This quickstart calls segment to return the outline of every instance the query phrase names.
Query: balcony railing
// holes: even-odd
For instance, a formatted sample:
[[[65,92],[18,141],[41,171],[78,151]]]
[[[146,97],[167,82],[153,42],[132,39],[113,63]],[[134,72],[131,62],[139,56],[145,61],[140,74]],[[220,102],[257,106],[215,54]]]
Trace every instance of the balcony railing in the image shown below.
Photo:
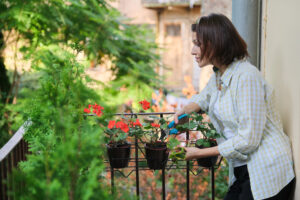
[[[201,1],[199,0],[142,0],[142,5],[147,8],[161,8],[169,6],[189,7],[192,7],[196,5],[200,5],[201,3]]]
[[[0,200],[10,200],[14,199],[13,197],[9,197],[8,192],[10,189],[11,185],[15,184],[13,179],[11,184],[6,184],[4,181],[9,180],[9,178],[13,169],[13,168],[17,167],[19,162],[21,161],[25,161],[27,156],[25,155],[29,153],[28,149],[29,151],[28,143],[24,141],[23,136],[25,132],[25,128],[24,127],[31,123],[29,121],[25,122],[13,136],[0,150]]]

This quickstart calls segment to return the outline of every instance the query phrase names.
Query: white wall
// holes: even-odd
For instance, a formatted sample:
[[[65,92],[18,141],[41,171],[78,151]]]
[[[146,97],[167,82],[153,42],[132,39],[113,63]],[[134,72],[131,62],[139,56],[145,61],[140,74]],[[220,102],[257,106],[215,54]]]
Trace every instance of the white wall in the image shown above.
[[[300,37],[300,0],[263,0],[263,13],[262,52],[262,72],[267,80],[275,89],[277,96],[277,102],[281,115],[285,131],[289,136],[292,142],[296,176],[299,177],[300,173]],[[300,200],[300,181],[298,179],[296,185],[294,200]]]

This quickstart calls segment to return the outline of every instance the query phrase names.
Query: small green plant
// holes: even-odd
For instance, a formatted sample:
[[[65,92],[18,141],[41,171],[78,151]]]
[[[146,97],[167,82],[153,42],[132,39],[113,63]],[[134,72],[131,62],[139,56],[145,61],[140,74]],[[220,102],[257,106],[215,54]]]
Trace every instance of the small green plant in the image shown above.
[[[176,129],[180,130],[179,131],[179,132],[189,130],[195,131],[199,131],[203,134],[203,138],[197,139],[196,142],[196,146],[201,147],[205,147],[203,148],[214,146],[216,145],[216,138],[220,138],[220,134],[217,132],[212,123],[203,121],[203,116],[199,114],[195,113],[192,113],[188,115],[189,119],[190,120],[182,124],[176,125]],[[171,160],[177,165],[178,165],[179,160],[184,160],[186,152],[184,147],[179,147],[180,142],[174,137],[171,137],[168,142],[168,147],[171,151],[170,156]]]
[[[158,143],[165,142],[166,136],[163,136],[162,138],[161,132],[162,134],[162,129],[166,129],[167,125],[167,121],[163,118],[154,117],[153,116],[154,120],[153,122],[148,122],[144,127],[145,131],[144,132],[144,139],[145,139],[147,143],[155,144]]]
[[[185,159],[185,156],[186,152],[184,147],[180,147],[180,141],[178,140],[174,137],[170,137],[170,138],[167,145],[171,152],[169,157],[172,161],[172,162],[176,164],[177,168],[178,167],[179,161]]]
[[[220,134],[217,132],[215,128],[211,122],[207,122],[203,121],[203,116],[194,112],[189,115],[190,120],[189,121],[189,122],[177,126],[177,129],[180,130],[187,130],[185,129],[196,131],[200,131],[203,137],[195,141],[197,146],[206,147],[210,147],[216,145],[216,138],[220,138]]]

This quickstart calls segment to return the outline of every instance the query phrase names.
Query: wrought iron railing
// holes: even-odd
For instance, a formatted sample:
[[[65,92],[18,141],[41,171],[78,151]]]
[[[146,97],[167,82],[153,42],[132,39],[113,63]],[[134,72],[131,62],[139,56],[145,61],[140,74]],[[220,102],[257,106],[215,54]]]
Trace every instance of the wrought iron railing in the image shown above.
[[[21,161],[27,160],[25,155],[29,153],[28,148],[28,144],[24,141],[23,136],[25,132],[24,128],[28,122],[25,122],[19,129],[12,137],[0,150],[0,200],[7,200],[12,199],[12,198],[8,196],[8,193],[10,185],[13,185],[13,179],[11,179],[12,183],[8,184],[4,183],[4,181],[10,180],[10,176],[13,168],[17,167],[18,163]]]
[[[135,138],[133,147],[130,147],[135,150],[134,152],[134,156],[130,157],[130,161],[131,165],[125,168],[127,169],[131,169],[129,173],[125,174],[123,169],[115,169],[108,166],[106,170],[111,173],[111,189],[114,194],[114,177],[116,172],[117,172],[126,178],[135,172],[136,176],[136,194],[139,198],[140,194],[140,187],[139,172],[143,170],[151,170],[147,166],[143,166],[139,163],[146,163],[145,154],[143,148],[141,147],[143,143],[140,142]],[[161,169],[162,173],[162,199],[165,200],[166,198],[166,186],[165,171],[176,169],[186,170],[186,196],[187,200],[191,199],[190,198],[190,176],[191,172],[195,177],[200,174],[204,168],[199,166],[193,161],[181,161],[181,164],[176,167],[170,159],[167,161],[166,168]],[[211,192],[212,190],[211,199],[214,200],[215,198],[215,170],[219,167],[223,157],[219,157],[216,165],[209,168],[211,175]],[[166,115],[173,115],[173,112],[164,112],[162,113],[137,113],[115,114],[118,115],[128,115],[132,117],[136,117],[139,115],[159,115],[162,119]],[[189,140],[189,130],[186,134],[186,140]],[[193,167],[197,167],[198,169],[194,171]],[[143,157],[139,157],[139,151],[142,156]],[[108,160],[104,162],[109,163]]]

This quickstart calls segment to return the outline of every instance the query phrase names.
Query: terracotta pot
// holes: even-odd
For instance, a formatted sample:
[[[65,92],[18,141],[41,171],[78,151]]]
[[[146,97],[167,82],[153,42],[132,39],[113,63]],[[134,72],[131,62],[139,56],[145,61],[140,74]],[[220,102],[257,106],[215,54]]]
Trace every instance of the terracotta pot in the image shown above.
[[[217,161],[218,157],[219,156],[214,156],[212,157],[203,158],[197,159],[197,161],[198,165],[202,167],[211,167],[215,165]],[[196,147],[201,149],[206,148],[208,147],[205,147],[196,145]],[[211,147],[216,146],[218,145],[214,142],[212,142],[211,145]]]
[[[115,146],[111,144],[107,144],[107,151],[110,164],[112,168],[124,168],[128,166],[128,164],[130,157],[130,150],[131,144],[129,143],[125,144],[119,144]]]
[[[169,152],[169,151],[167,148],[166,143],[159,142],[157,143],[147,143],[145,144],[145,148],[147,164],[150,169],[155,169],[153,170],[160,169],[164,169],[168,160]]]

